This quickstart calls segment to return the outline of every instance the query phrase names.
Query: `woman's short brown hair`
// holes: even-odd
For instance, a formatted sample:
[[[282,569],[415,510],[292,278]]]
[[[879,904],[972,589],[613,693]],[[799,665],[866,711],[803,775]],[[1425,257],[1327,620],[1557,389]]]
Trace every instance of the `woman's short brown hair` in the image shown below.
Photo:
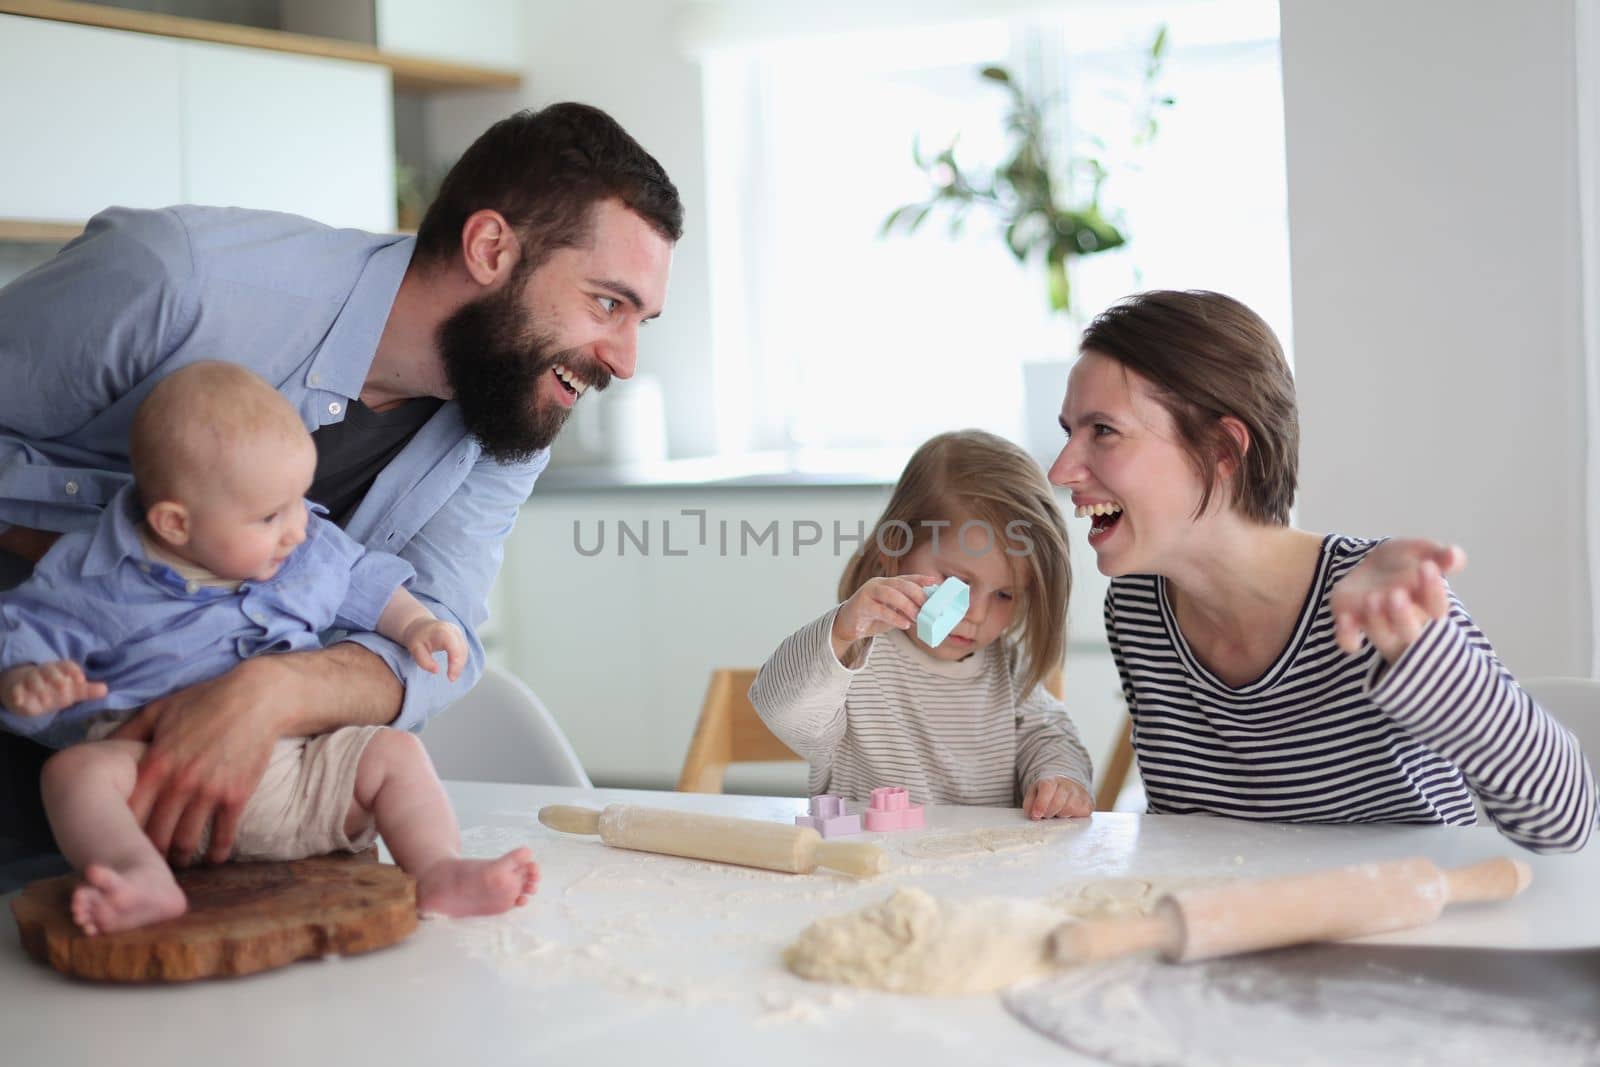
[[[1217,460],[1228,459],[1236,473],[1232,481],[1232,505],[1244,515],[1266,524],[1287,525],[1297,486],[1299,431],[1293,378],[1276,335],[1262,318],[1238,301],[1216,292],[1155,290],[1129,296],[1097,315],[1083,334],[1079,351],[1106,356],[1150,382],[1156,398],[1174,419],[1182,443],[1202,481],[1203,493],[1196,515],[1205,512],[1216,488]],[[1244,449],[1220,421],[1230,415],[1244,425],[1250,436]]]
[[[1066,619],[1071,583],[1066,525],[1040,465],[1020,447],[993,434],[975,429],[938,434],[918,448],[907,464],[884,511],[843,574],[838,592],[843,602],[870,579],[899,573],[897,562],[945,524],[973,519],[987,526],[989,550],[1003,551],[1028,574],[1027,589],[1019,595],[1019,610],[1013,625],[1024,666],[1023,693],[1031,693],[1062,661],[1065,649]],[[960,537],[961,531],[953,527],[947,532]]]

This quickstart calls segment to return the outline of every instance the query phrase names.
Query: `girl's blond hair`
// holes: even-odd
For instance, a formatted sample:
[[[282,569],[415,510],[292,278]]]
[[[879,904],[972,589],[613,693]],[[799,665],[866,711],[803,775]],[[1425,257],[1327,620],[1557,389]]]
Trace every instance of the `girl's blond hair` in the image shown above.
[[[1026,664],[1022,692],[1029,693],[1064,659],[1066,617],[1072,582],[1064,519],[1041,467],[1020,447],[985,431],[966,430],[941,434],[921,445],[909,460],[882,515],[846,567],[839,586],[839,600],[846,600],[871,578],[897,575],[900,559],[941,529],[945,536],[958,536],[958,527],[928,525],[975,520],[987,524],[991,551],[1005,551],[1029,578],[1012,631],[1002,639],[1012,641]]]

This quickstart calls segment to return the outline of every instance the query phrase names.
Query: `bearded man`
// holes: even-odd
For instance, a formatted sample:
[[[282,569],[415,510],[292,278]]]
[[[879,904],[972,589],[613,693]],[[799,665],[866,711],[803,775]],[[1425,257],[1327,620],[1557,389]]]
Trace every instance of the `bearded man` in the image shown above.
[[[310,499],[364,546],[400,555],[417,570],[412,590],[437,617],[459,624],[468,636],[471,661],[459,683],[421,670],[404,649],[372,633],[331,633],[320,651],[257,656],[224,675],[146,706],[119,734],[149,743],[131,804],[157,848],[176,858],[193,857],[208,825],[211,860],[229,855],[244,802],[256,789],[275,739],[375,722],[413,730],[475,683],[484,663],[477,632],[514,518],[548,460],[549,447],[581,395],[634,372],[638,329],[663,309],[673,248],[682,233],[682,201],[662,167],[608,115],[584,104],[566,103],[511,115],[486,131],[451,169],[415,238],[336,229],[290,215],[226,208],[108,209],[56,256],[0,290],[0,587],[15,586],[60,533],[86,527],[128,479],[128,430],[135,408],[160,378],[196,360],[235,361],[267,379],[296,407],[318,448]],[[55,848],[39,802],[38,769],[50,752],[16,735],[0,734],[0,893],[40,870],[34,861]]]

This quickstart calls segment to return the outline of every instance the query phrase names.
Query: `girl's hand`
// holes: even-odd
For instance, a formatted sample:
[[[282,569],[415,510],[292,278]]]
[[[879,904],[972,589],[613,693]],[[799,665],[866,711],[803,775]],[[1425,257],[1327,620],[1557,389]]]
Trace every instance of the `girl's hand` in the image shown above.
[[[1057,776],[1038,780],[1028,787],[1023,802],[1023,809],[1030,819],[1038,820],[1059,817],[1086,817],[1094,811],[1093,799],[1085,788],[1079,783],[1067,778]]]
[[[849,649],[858,642],[895,629],[907,630],[915,626],[916,617],[927,597],[923,587],[939,584],[940,580],[929,576],[912,574],[893,577],[871,578],[837,610],[832,627],[831,638],[834,654],[842,664]]]
[[[38,717],[54,713],[83,701],[104,697],[109,691],[104,683],[87,681],[82,667],[75,662],[63,660],[49,663],[18,666],[0,674],[0,704],[12,712],[27,717]]]
[[[1428,623],[1448,615],[1449,602],[1445,576],[1459,572],[1466,564],[1466,553],[1457,546],[1421,539],[1387,541],[1370,551],[1359,565],[1335,585],[1331,598],[1335,640],[1346,653],[1359,653],[1364,636],[1387,662],[1393,663],[1417,640]]]
[[[452,683],[458,679],[468,659],[468,647],[461,630],[454,625],[435,618],[426,618],[412,623],[403,631],[403,642],[420,667],[431,673],[438,673],[438,668],[433,656],[442,651],[447,657],[447,677]]]

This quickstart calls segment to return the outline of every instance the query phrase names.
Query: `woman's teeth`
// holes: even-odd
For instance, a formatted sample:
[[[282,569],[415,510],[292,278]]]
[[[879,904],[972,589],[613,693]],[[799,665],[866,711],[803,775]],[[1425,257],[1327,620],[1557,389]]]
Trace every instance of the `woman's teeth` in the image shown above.
[[[1120,504],[1106,502],[1089,505],[1078,505],[1075,509],[1075,516],[1080,518],[1085,517],[1119,514],[1123,510]]]

